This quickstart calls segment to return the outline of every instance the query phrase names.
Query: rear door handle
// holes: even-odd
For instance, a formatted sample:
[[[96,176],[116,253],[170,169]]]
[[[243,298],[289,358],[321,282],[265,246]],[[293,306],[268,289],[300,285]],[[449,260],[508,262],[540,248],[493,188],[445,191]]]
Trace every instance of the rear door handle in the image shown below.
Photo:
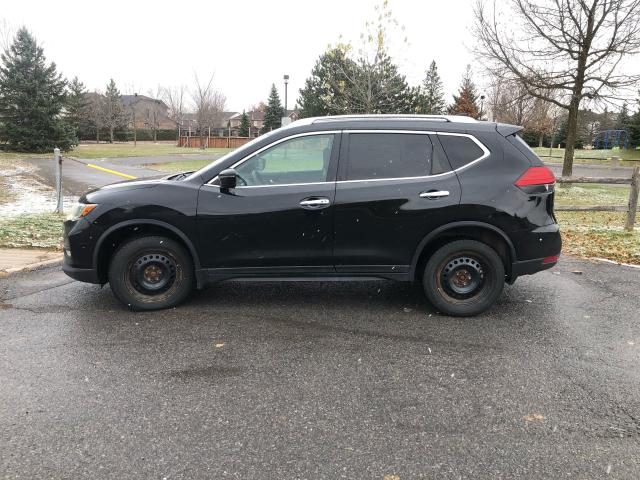
[[[443,190],[439,191],[433,190],[432,191],[422,192],[419,195],[420,199],[421,198],[435,199],[449,196],[450,192],[448,191]]]
[[[299,203],[301,207],[306,209],[315,210],[325,208],[330,205],[330,200],[325,197],[310,197],[304,199]]]

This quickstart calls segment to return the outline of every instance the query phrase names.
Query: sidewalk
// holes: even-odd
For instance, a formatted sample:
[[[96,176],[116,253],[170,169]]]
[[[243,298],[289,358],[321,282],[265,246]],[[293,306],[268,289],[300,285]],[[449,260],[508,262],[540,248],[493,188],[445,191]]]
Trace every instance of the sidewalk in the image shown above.
[[[62,253],[57,251],[30,249],[0,249],[0,277],[16,272],[33,269],[42,266],[54,264],[62,261]]]

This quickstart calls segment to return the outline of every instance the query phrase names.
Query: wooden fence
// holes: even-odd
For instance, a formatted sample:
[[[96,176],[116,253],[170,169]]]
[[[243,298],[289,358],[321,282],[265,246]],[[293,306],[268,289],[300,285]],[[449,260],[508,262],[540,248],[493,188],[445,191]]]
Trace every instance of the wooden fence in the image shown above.
[[[633,231],[636,219],[640,186],[640,167],[635,167],[631,177],[575,177],[561,178],[557,179],[557,183],[564,184],[626,184],[630,185],[630,191],[628,204],[619,206],[609,205],[583,205],[579,206],[569,205],[560,205],[553,207],[557,211],[610,211],[627,212],[624,230]]]
[[[248,137],[241,137],[233,136],[229,137],[209,136],[204,136],[203,138],[204,148],[237,148],[252,140]],[[180,136],[179,139],[178,146],[183,147],[202,148],[200,136],[195,135],[187,136]]]

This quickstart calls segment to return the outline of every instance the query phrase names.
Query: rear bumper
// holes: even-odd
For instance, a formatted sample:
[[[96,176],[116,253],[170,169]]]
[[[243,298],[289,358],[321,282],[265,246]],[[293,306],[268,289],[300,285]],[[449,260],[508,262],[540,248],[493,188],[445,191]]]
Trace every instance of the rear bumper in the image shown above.
[[[512,263],[511,272],[511,281],[514,281],[517,277],[525,275],[529,275],[551,268],[557,264],[557,261],[549,262],[545,262],[545,258],[540,258],[531,260],[519,261]]]
[[[67,256],[65,255],[62,266],[62,269],[65,274],[74,279],[82,282],[98,284],[100,283],[97,272],[96,270],[91,268],[89,269],[73,267],[68,262]]]

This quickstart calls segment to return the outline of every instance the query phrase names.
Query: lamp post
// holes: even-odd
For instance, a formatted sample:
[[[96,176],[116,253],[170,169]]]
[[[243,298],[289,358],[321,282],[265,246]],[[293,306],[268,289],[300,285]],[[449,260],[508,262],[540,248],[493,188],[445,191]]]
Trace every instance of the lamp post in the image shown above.
[[[131,105],[132,111],[133,134],[134,136],[134,147],[137,147],[137,137],[136,128],[135,105],[137,101],[138,94],[134,92],[134,100]]]
[[[284,104],[284,116],[288,115],[287,114],[287,93],[289,79],[289,75],[287,74],[285,74],[283,78],[284,78],[285,91]]]

